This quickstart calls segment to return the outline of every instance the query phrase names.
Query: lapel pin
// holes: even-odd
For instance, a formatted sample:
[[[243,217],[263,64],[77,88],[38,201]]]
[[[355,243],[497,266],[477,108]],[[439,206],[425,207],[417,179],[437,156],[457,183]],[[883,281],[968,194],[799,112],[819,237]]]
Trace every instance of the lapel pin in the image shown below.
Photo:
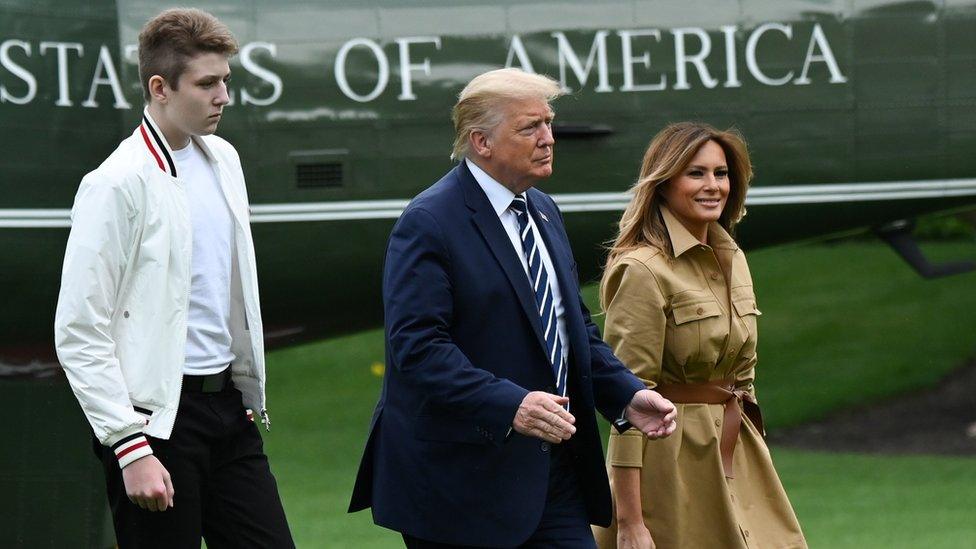
[[[540,212],[539,213],[539,214],[542,218],[544,221],[549,222],[549,220],[547,216],[544,213]]]

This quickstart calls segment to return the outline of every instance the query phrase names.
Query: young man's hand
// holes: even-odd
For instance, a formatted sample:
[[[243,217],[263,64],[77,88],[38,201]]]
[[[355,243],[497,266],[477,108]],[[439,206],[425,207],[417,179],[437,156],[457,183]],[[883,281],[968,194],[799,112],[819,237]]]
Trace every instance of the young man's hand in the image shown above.
[[[144,509],[151,511],[163,511],[174,506],[174,490],[169,473],[157,458],[153,455],[147,455],[129,464],[121,470],[127,496],[133,503]]]

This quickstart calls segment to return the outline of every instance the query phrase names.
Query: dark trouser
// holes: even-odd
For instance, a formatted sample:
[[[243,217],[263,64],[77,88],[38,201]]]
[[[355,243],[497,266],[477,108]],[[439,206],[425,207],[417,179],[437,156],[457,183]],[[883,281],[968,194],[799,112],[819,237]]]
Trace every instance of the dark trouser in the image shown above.
[[[526,549],[596,549],[596,545],[593,537],[576,473],[569,450],[565,444],[552,445],[550,472],[546,504],[540,523],[528,540],[518,547]],[[426,541],[404,534],[403,538],[407,549],[464,549],[468,547]]]
[[[174,491],[174,507],[161,512],[152,512],[139,508],[127,498],[120,469],[113,452],[95,441],[95,450],[105,469],[108,497],[113,516],[118,543],[121,548],[199,548],[202,535],[210,549],[231,548],[293,548],[294,544],[256,424],[247,418],[239,391],[229,386],[218,393],[183,391],[174,428],[169,440],[149,438],[154,454],[171,475]]]

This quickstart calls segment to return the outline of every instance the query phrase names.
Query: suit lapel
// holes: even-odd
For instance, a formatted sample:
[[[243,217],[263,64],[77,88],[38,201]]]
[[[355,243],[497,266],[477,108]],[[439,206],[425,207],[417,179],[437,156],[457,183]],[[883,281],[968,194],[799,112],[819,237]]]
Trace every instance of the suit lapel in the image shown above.
[[[511,242],[490,202],[462,160],[456,169],[459,181],[463,189],[466,204],[472,211],[472,219],[509,281],[526,316],[535,333],[542,350],[546,351],[539,315],[527,276]]]

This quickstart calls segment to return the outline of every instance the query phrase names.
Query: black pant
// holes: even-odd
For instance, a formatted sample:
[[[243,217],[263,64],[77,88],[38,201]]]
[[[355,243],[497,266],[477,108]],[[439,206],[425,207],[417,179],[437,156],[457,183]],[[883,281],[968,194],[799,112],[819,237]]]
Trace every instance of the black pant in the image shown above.
[[[552,445],[549,481],[545,508],[537,529],[523,544],[519,545],[519,549],[597,549],[590,526],[571,453],[567,443],[557,445]],[[462,546],[432,542],[403,534],[404,543],[407,549],[475,549],[474,546]]]
[[[143,510],[131,502],[126,495],[120,468],[111,449],[95,442],[95,450],[105,468],[108,497],[113,516],[118,543],[120,548],[199,548],[202,535],[210,549],[231,548],[293,548],[294,544],[256,424],[247,418],[239,391],[230,386],[218,393],[182,392],[175,427],[169,440],[149,438],[154,454],[171,475],[174,491],[174,507],[161,512]]]

